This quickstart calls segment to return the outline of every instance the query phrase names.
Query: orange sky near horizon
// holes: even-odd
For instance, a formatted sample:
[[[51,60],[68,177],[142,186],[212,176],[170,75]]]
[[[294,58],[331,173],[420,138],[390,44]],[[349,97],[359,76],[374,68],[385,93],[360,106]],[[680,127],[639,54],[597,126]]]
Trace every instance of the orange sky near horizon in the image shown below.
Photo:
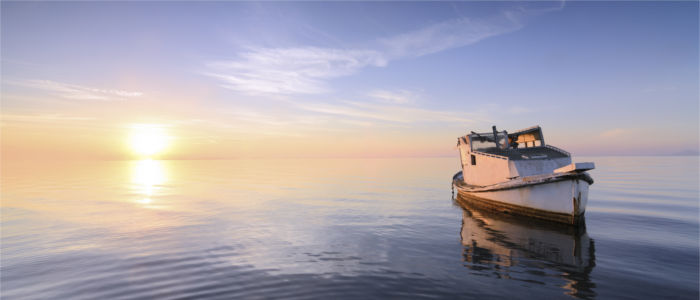
[[[31,120],[18,118],[11,119],[3,116],[1,142],[2,159],[19,160],[114,160],[150,158],[157,159],[226,159],[249,158],[349,158],[457,156],[454,147],[456,137],[467,133],[470,129],[447,128],[443,131],[416,128],[408,132],[402,128],[382,128],[372,127],[361,130],[337,130],[322,128],[298,128],[292,127],[271,129],[251,127],[225,128],[205,122],[195,122],[188,124],[181,122],[168,122],[162,118],[154,118],[162,123],[145,123],[160,127],[169,140],[163,150],[152,154],[137,153],[133,148],[133,127],[143,123],[131,123],[62,118],[55,116],[44,116],[41,122],[37,121],[40,117],[36,117]],[[651,147],[647,141],[635,138],[642,133],[618,132],[613,131],[594,136],[577,133],[558,132],[543,126],[546,142],[570,151],[574,155],[629,155],[650,154],[664,149]],[[663,137],[654,141],[663,145]],[[646,149],[649,153],[640,153],[639,149]],[[474,128],[483,132],[489,128]],[[671,137],[667,137],[668,143],[672,142]],[[513,131],[512,128],[499,128]]]

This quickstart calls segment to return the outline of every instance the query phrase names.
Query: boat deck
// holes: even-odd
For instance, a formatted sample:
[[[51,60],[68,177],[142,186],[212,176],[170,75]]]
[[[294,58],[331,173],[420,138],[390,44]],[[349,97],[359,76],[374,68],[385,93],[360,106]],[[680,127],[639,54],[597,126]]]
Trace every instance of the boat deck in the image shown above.
[[[550,159],[568,157],[569,155],[552,148],[546,147],[519,148],[517,149],[501,149],[494,147],[490,148],[480,149],[479,152],[495,155],[507,157],[511,160],[536,159]]]
[[[564,173],[542,174],[516,178],[503,182],[486,186],[482,186],[472,185],[465,182],[461,171],[453,176],[453,185],[459,190],[471,193],[490,192],[502,190],[515,189],[525,186],[529,186],[548,183],[565,180],[582,180],[586,182],[591,186],[594,182],[592,178],[587,172],[579,173],[575,172],[571,173]]]

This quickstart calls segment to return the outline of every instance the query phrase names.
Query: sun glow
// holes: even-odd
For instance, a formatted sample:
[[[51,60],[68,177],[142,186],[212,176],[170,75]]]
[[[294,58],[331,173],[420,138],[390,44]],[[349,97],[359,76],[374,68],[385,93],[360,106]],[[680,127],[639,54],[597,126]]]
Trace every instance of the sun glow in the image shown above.
[[[132,126],[131,132],[129,138],[129,146],[134,153],[141,156],[151,156],[162,153],[169,145],[170,138],[162,125],[150,124],[137,124]]]

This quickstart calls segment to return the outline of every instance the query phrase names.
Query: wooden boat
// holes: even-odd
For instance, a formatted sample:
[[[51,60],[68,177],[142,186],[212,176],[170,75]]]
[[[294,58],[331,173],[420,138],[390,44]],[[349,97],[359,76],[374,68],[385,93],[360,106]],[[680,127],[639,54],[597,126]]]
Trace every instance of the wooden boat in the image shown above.
[[[588,188],[594,181],[586,171],[594,169],[594,162],[572,163],[571,154],[559,148],[545,144],[540,126],[535,126],[510,133],[506,131],[499,132],[494,125],[490,133],[471,133],[459,138],[457,144],[460,154],[462,170],[453,176],[453,185],[463,197],[480,206],[502,212],[528,216],[568,224],[578,224],[584,215],[588,196]]]

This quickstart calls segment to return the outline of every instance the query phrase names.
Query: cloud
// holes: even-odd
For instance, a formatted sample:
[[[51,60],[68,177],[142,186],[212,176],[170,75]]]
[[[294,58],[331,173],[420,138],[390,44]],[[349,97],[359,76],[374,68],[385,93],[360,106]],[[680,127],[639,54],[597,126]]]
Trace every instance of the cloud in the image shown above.
[[[0,118],[4,126],[8,123],[31,123],[40,124],[47,123],[51,124],[66,123],[82,122],[87,121],[93,121],[97,119],[93,117],[89,117],[71,116],[60,114],[3,114]]]
[[[222,82],[222,87],[248,94],[316,94],[329,91],[324,80],[336,77],[349,75],[364,67],[371,66],[384,66],[387,62],[381,53],[369,50],[350,50],[310,47],[301,47],[299,48],[254,48],[242,54],[235,60],[214,62],[207,64],[211,71],[204,73],[218,79]]]
[[[180,131],[187,129],[207,128],[205,136],[211,136],[212,128],[220,130],[227,135],[234,133],[236,138],[251,138],[265,136],[275,136],[298,137],[304,136],[310,132],[328,132],[345,131],[347,130],[331,126],[333,124],[348,124],[356,126],[366,126],[366,122],[353,122],[349,120],[340,120],[331,116],[323,116],[306,113],[307,114],[297,112],[293,114],[271,114],[269,111],[263,112],[247,109],[236,108],[238,109],[223,112],[217,119],[216,117],[181,119],[172,123],[183,128]]]
[[[421,56],[476,43],[486,38],[512,32],[522,28],[519,14],[513,11],[509,11],[488,19],[478,20],[466,18],[454,19],[431,25],[421,29],[380,40],[380,43],[385,47],[387,55],[395,58],[412,57]]]
[[[642,92],[647,93],[667,92],[672,92],[678,90],[677,86],[673,85],[660,85],[658,86],[651,86],[646,88],[642,90]]]
[[[418,93],[407,90],[396,90],[392,91],[386,90],[374,90],[367,95],[371,97],[379,100],[383,102],[397,104],[408,104],[415,103],[419,97]]]
[[[113,89],[102,89],[72,84],[57,82],[49,80],[23,80],[25,81],[8,82],[11,84],[36,89],[45,90],[62,98],[78,100],[99,100],[104,101],[117,100],[129,98],[141,97],[144,93]]]
[[[424,109],[415,107],[408,107],[401,105],[390,105],[347,101],[343,101],[342,104],[300,104],[299,108],[309,111],[326,114],[345,117],[353,119],[377,121],[396,123],[404,123],[408,124],[422,122],[461,123],[474,123],[477,119],[466,117],[469,115],[462,112],[444,111]]]
[[[307,47],[277,48],[252,47],[231,60],[210,62],[206,64],[208,70],[203,73],[219,80],[222,87],[246,94],[276,94],[319,94],[331,91],[326,83],[327,79],[350,75],[366,67],[384,67],[392,60],[422,56],[475,43],[487,38],[519,30],[528,17],[552,10],[527,10],[520,8],[504,11],[490,18],[478,19],[458,18],[434,24],[412,31],[381,39],[375,40],[373,49],[346,49]]]

